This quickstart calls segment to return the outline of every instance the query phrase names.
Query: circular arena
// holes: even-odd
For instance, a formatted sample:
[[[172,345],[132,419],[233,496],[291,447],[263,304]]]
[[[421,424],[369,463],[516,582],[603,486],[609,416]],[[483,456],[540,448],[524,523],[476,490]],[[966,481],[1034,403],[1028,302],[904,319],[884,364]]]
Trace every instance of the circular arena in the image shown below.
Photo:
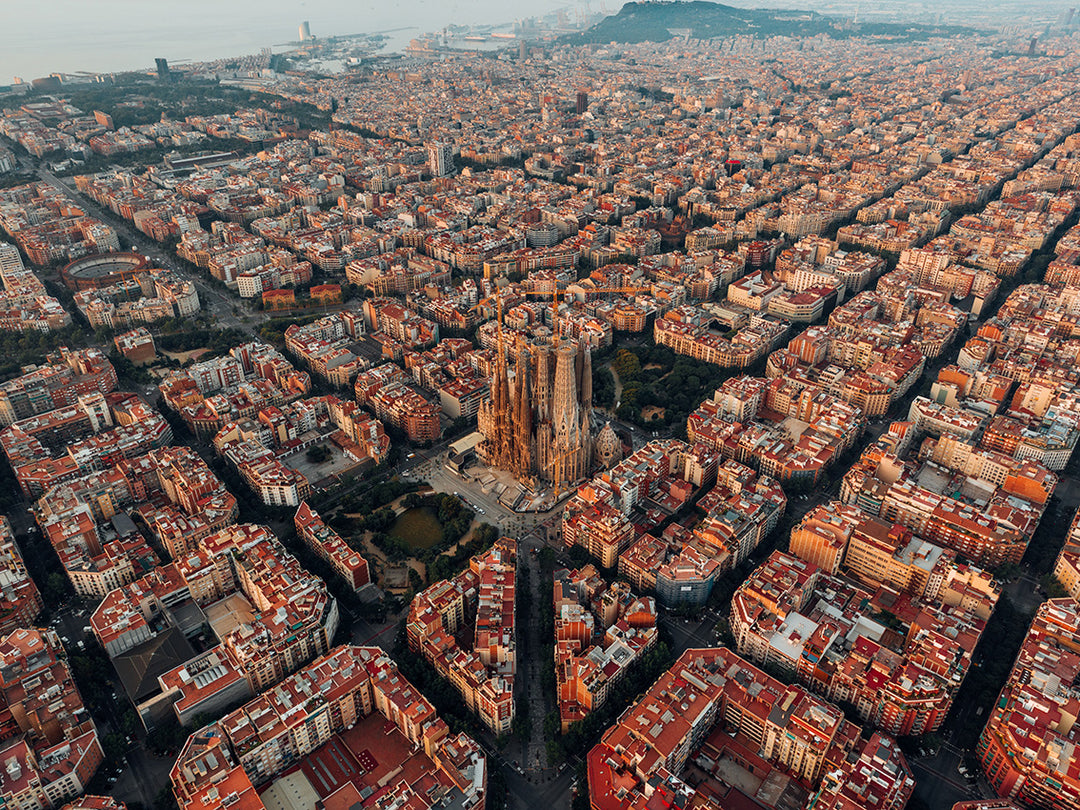
[[[108,286],[128,279],[132,279],[149,267],[149,260],[141,255],[131,252],[99,254],[84,257],[71,262],[61,269],[61,277],[66,286],[75,291],[88,290]]]

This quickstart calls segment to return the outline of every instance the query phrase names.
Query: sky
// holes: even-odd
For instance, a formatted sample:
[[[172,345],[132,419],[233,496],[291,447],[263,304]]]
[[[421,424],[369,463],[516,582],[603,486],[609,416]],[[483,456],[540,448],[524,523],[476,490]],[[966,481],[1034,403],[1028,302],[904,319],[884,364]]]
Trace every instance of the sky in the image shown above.
[[[104,71],[149,68],[160,55],[175,63],[185,59],[202,60],[254,53],[265,47],[297,40],[299,23],[308,20],[315,36],[377,32],[400,27],[414,27],[416,34],[437,30],[449,24],[508,23],[526,16],[581,6],[600,11],[600,0],[588,4],[575,0],[399,0],[378,3],[368,0],[141,0],[0,0],[0,83],[10,82],[15,75],[28,80],[55,72]],[[622,5],[619,0],[606,0],[606,7],[613,11]]]

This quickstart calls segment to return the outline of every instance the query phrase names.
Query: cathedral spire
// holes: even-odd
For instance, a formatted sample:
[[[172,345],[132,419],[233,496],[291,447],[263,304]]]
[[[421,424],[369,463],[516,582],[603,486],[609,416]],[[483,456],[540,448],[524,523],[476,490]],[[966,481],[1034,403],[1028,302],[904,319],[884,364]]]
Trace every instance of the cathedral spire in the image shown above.
[[[577,411],[576,360],[574,348],[564,343],[556,350],[556,362],[555,381],[552,405],[554,422],[557,433],[567,434],[577,424]]]
[[[521,346],[518,356],[516,367],[514,421],[514,456],[512,460],[517,476],[532,475],[533,440],[533,424],[532,401],[529,376],[530,360],[526,346]]]
[[[551,374],[549,364],[549,353],[547,347],[537,347],[536,397],[536,424],[542,424],[551,420]]]
[[[583,350],[584,357],[580,391],[580,401],[583,409],[587,412],[591,412],[592,408],[592,371],[591,348],[586,344]]]
[[[590,351],[574,340],[559,341],[555,346],[545,343],[535,344],[520,336],[509,348],[506,342],[499,340],[492,376],[490,398],[482,404],[478,416],[478,428],[485,438],[478,450],[486,463],[495,468],[509,471],[520,480],[530,481],[535,478],[562,486],[570,485],[588,474],[593,456],[592,367]],[[514,360],[514,382],[510,384],[508,362]],[[508,349],[514,356],[508,359]]]

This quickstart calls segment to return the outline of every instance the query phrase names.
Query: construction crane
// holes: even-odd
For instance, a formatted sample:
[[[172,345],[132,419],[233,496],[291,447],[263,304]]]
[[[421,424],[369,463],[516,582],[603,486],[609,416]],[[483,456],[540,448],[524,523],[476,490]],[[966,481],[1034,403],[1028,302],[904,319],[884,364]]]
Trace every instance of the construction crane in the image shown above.
[[[554,453],[548,466],[551,473],[551,477],[554,484],[553,494],[554,498],[553,503],[557,503],[562,493],[562,482],[556,474],[558,470],[558,465],[566,458],[574,455],[579,451],[575,449],[569,449],[559,453]]]
[[[469,310],[474,311],[494,300],[496,305],[498,357],[500,365],[506,358],[503,330],[503,301],[501,289],[496,285],[494,294],[481,300]],[[563,482],[558,474],[559,466],[565,459],[578,453],[581,449],[569,449],[559,452],[552,448],[552,454],[547,465],[554,487],[554,498],[557,502],[562,493]],[[550,295],[552,299],[552,317],[553,345],[557,348],[559,339],[558,314],[559,297],[561,292],[557,287],[553,290],[537,291],[522,291],[514,293],[523,297],[541,297]],[[614,293],[631,294],[651,290],[648,286],[614,286],[606,287],[579,288],[586,294],[599,294]]]
[[[551,317],[552,321],[553,343],[557,345],[559,338],[558,320],[559,316],[558,312],[559,296],[567,291],[556,289],[552,290],[536,291],[519,291],[514,294],[526,297],[542,297],[551,296],[552,302]],[[581,288],[586,295],[594,293],[612,293],[631,294],[650,291],[651,286],[621,286],[619,287],[609,287]],[[497,308],[499,338],[501,343],[502,327],[502,298],[500,288],[496,285],[496,293],[483,299],[471,309],[477,309],[495,299]]]
[[[515,291],[514,295],[519,295],[524,297],[537,296],[552,296],[553,302],[553,318],[557,318],[558,295],[560,291],[556,288],[555,290],[535,291]],[[483,299],[472,309],[478,309],[483,305],[492,301],[496,301],[497,311],[499,319],[499,327],[501,332],[502,302],[501,288],[496,285],[494,294]]]
[[[586,295],[594,293],[614,293],[631,294],[650,291],[651,286],[622,286],[620,287],[604,287],[582,288]],[[554,341],[557,342],[559,333],[558,328],[558,312],[557,303],[553,305],[553,327]]]

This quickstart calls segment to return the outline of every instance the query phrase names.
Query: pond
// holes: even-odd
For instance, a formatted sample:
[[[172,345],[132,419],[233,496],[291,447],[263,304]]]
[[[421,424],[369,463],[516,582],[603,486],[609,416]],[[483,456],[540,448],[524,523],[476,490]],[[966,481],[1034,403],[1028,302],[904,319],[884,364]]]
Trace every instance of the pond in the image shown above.
[[[397,537],[408,545],[411,549],[418,550],[432,547],[442,539],[442,528],[433,509],[422,507],[415,507],[402,513],[388,532],[390,536]]]

